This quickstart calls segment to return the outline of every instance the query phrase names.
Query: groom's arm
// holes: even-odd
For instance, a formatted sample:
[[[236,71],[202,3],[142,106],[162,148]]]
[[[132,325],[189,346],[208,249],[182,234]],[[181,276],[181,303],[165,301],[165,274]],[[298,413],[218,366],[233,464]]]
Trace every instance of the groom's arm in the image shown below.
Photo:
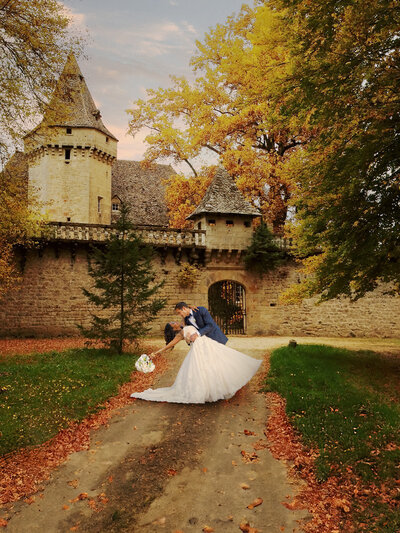
[[[204,307],[199,307],[199,308],[198,312],[201,314],[203,321],[205,325],[201,328],[199,328],[199,332],[201,336],[206,335],[215,327],[215,323],[208,310]]]

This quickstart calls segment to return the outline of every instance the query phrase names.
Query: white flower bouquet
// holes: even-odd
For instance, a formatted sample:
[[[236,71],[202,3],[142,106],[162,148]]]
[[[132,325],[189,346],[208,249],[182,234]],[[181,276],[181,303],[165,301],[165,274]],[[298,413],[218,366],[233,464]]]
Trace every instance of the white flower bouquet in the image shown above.
[[[151,358],[146,354],[142,354],[136,362],[135,365],[136,369],[141,372],[146,373],[153,372],[155,368],[155,366]]]

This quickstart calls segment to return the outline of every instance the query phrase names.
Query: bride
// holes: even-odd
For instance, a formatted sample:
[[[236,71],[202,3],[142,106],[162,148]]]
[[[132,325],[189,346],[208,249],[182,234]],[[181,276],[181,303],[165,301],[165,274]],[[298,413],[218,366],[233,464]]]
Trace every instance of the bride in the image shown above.
[[[183,403],[199,403],[212,402],[222,399],[229,399],[252,378],[259,368],[261,361],[257,360],[205,336],[199,336],[198,331],[194,326],[185,326],[166,346],[149,356],[154,356],[171,348],[184,339],[191,346],[179,370],[173,386],[154,389],[149,388],[145,391],[131,394],[131,397],[153,401]],[[197,335],[193,342],[189,340]]]

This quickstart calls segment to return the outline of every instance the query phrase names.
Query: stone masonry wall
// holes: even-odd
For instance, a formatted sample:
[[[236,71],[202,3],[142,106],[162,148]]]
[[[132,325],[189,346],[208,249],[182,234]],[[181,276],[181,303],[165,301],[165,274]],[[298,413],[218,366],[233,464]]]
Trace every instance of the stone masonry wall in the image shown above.
[[[237,281],[245,287],[247,316],[246,323],[246,333],[250,335],[272,335],[303,336],[307,335],[334,336],[400,337],[400,298],[384,295],[384,287],[353,303],[344,298],[316,305],[314,300],[307,300],[302,305],[284,306],[279,303],[279,293],[297,279],[295,266],[290,263],[261,278],[247,274],[238,257],[212,253],[205,267],[200,267],[199,278],[192,288],[180,288],[177,276],[181,267],[176,262],[170,250],[165,257],[157,256],[155,263],[157,278],[166,280],[161,294],[167,298],[167,306],[152,324],[152,334],[160,335],[166,322],[175,318],[173,307],[177,301],[182,300],[192,304],[208,306],[208,289],[212,283],[225,279]],[[87,244],[77,244],[48,245],[41,252],[34,250],[27,251],[22,285],[7,295],[0,303],[0,336],[34,336],[79,335],[76,324],[88,325],[90,318],[90,307],[80,288],[90,286],[91,281],[87,271]],[[184,253],[182,260],[187,261]]]

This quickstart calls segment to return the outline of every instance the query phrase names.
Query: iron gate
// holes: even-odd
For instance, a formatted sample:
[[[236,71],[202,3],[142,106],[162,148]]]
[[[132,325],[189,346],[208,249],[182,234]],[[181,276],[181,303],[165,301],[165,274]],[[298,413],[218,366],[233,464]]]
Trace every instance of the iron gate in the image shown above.
[[[215,283],[210,286],[208,293],[209,310],[214,319],[225,334],[245,334],[245,289],[241,284],[230,280],[224,280]]]

